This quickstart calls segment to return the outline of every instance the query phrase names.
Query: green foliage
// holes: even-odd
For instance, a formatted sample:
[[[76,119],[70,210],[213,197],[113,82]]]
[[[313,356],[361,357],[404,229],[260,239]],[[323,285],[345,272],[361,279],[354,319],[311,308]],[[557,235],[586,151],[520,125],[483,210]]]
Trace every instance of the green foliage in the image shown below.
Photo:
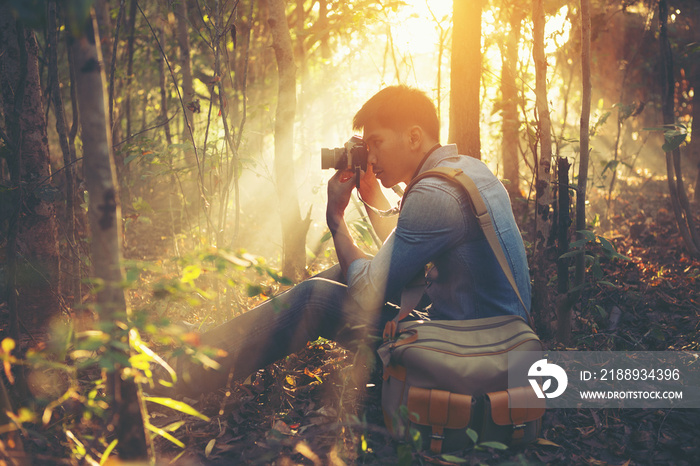
[[[608,119],[611,114],[611,111],[607,111],[600,115],[594,124],[590,129],[590,137],[594,137],[600,130],[602,126],[604,126]]]
[[[573,258],[583,254],[584,256],[586,265],[589,269],[591,274],[595,279],[596,283],[613,287],[617,287],[612,283],[603,279],[605,275],[601,265],[601,257],[605,258],[609,260],[616,259],[630,260],[630,258],[619,253],[611,242],[607,239],[588,230],[579,230],[578,233],[584,237],[569,244],[569,251],[559,256],[559,260]],[[579,292],[585,284],[571,290],[570,292]]]
[[[478,433],[469,427],[466,432],[468,436],[473,443],[476,450],[483,450],[489,448],[499,450],[507,450],[508,446],[502,443],[494,441],[479,442]]]
[[[413,464],[413,452],[410,446],[405,444],[402,444],[397,447],[397,465],[402,466],[409,466]]]
[[[682,124],[668,124],[661,127],[656,127],[644,128],[645,131],[663,131],[665,141],[661,149],[665,152],[671,152],[678,148],[686,141],[688,133],[688,127]]]
[[[360,241],[365,247],[370,248],[374,247],[375,249],[382,245],[377,245],[372,235],[372,226],[368,221],[364,220],[357,220],[350,223],[350,225],[357,234]]]
[[[172,386],[177,380],[177,374],[154,346],[170,345],[176,348],[172,355],[186,355],[198,363],[214,368],[219,367],[214,358],[220,350],[201,346],[188,330],[152,313],[147,309],[135,309],[131,316],[116,313],[114,321],[97,323],[91,328],[77,330],[70,321],[54,325],[47,344],[28,350],[23,360],[13,356],[14,341],[5,338],[0,345],[0,357],[10,381],[12,365],[25,365],[34,375],[37,387],[36,403],[32,409],[24,408],[10,415],[15,425],[39,423],[43,428],[57,430],[65,439],[73,457],[92,464],[104,464],[117,446],[106,427],[111,420],[108,415],[109,403],[105,374],[121,368],[122,374],[151,389],[157,384]],[[125,261],[126,279],[122,286],[129,289],[154,275],[158,277],[148,285],[157,301],[200,303],[217,299],[215,281],[270,295],[271,289],[260,286],[260,280],[270,280],[280,285],[292,284],[262,259],[241,251],[235,252],[213,248],[208,248],[177,260],[178,274],[164,274],[162,263],[142,261]],[[163,397],[151,396],[143,398],[151,405],[158,405],[207,421],[208,417],[183,402]],[[145,427],[154,435],[160,435],[183,449],[186,443],[172,435],[183,423],[174,423],[162,428],[152,425],[146,418]],[[143,210],[150,208],[145,202],[137,199],[136,206]],[[101,285],[97,282],[92,292],[97,292]]]
[[[197,417],[207,422],[211,419],[204,415],[185,403],[180,401],[174,400],[170,398],[156,397],[144,397],[144,401],[148,401],[159,404],[180,412]]]
[[[625,105],[624,103],[618,102],[613,105],[613,108],[618,108],[618,122],[621,124],[631,116],[632,116],[637,108],[637,104],[635,103]]]
[[[118,367],[124,368],[123,375],[144,383],[154,384],[151,368],[154,364],[166,368],[174,382],[175,374],[166,362],[140,338],[139,330],[124,317],[123,321],[100,323],[97,328],[77,331],[69,324],[61,324],[54,326],[50,343],[40,349],[29,349],[24,360],[12,357],[13,342],[7,339],[2,342],[0,355],[8,373],[12,364],[24,364],[35,375],[34,379],[37,386],[36,403],[33,409],[24,408],[11,416],[16,424],[40,422],[44,429],[56,429],[64,433],[73,456],[86,462],[104,464],[116,446],[116,440],[109,442],[107,429],[98,429],[97,433],[84,430],[84,425],[105,425],[110,422],[106,382],[104,376],[93,377],[97,374],[103,374]],[[145,401],[158,404],[207,421],[209,418],[183,402],[161,397],[146,397]],[[169,434],[182,425],[172,424],[162,429],[152,425],[146,420],[146,428],[155,434],[159,435],[184,448],[184,443]],[[137,318],[136,325],[142,325],[146,320]],[[167,327],[156,327],[163,331],[168,331]],[[104,446],[104,451],[99,451],[98,445]],[[197,349],[190,349],[194,355]]]

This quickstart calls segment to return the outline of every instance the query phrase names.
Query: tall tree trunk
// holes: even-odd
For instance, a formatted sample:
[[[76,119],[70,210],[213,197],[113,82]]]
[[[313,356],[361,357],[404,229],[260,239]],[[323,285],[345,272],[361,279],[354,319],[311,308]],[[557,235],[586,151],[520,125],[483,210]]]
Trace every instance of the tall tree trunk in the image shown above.
[[[327,29],[328,27],[328,0],[318,0],[319,7],[318,10],[318,27],[322,32],[320,39],[321,45],[320,44],[321,54],[322,59],[329,59],[331,56],[331,50],[329,44],[329,37]]]
[[[536,229],[534,241],[533,273],[534,278],[533,295],[533,309],[536,321],[541,330],[552,321],[550,316],[543,315],[549,304],[547,285],[547,263],[546,252],[550,245],[550,235],[552,219],[550,213],[550,207],[552,202],[551,183],[551,161],[552,157],[551,130],[547,94],[546,76],[547,68],[544,46],[544,37],[545,17],[543,0],[533,0],[533,57],[535,62],[536,76],[536,108],[538,124],[537,129],[539,148],[539,157],[536,161]]]
[[[296,106],[298,115],[300,121],[305,121],[305,114],[307,102],[307,96],[308,66],[306,54],[305,40],[306,36],[305,26],[306,22],[306,13],[304,7],[305,0],[296,0],[296,57],[299,69],[299,92],[298,101]],[[305,125],[301,125],[299,129],[298,139],[301,147],[306,147]]]
[[[269,13],[267,21],[272,35],[272,43],[278,67],[278,100],[275,121],[275,177],[282,225],[283,241],[283,262],[282,271],[284,275],[296,281],[304,278],[306,255],[305,249],[306,237],[310,223],[310,212],[304,220],[301,216],[293,167],[293,131],[296,106],[296,68],[294,60],[291,37],[285,14],[285,2],[281,0],[267,0]]]
[[[516,80],[518,61],[518,51],[521,23],[525,12],[515,3],[510,14],[509,20],[510,30],[502,50],[501,96],[503,101],[502,140],[502,161],[504,178],[508,181],[506,188],[511,198],[522,198],[523,196],[520,190],[519,155],[519,133],[520,123],[518,111],[518,88]]]
[[[591,21],[590,0],[581,0],[581,41],[582,45],[581,52],[582,74],[582,103],[580,123],[580,150],[576,204],[576,231],[586,230],[586,206],[588,175],[589,156],[591,93],[591,61],[590,57],[591,35]],[[575,257],[575,266],[574,289],[579,296],[585,282],[585,256],[581,254]],[[578,234],[578,239],[583,239],[582,235]]]
[[[190,141],[195,128],[194,123],[192,105],[188,105],[194,101],[195,97],[193,86],[193,81],[191,68],[188,26],[187,2],[183,1],[177,3],[176,7],[177,27],[177,38],[180,50],[180,61],[182,76],[183,99],[185,104],[185,120],[182,135],[182,141]]]
[[[99,33],[102,41],[102,50],[104,62],[106,69],[107,79],[111,78],[113,48],[112,31],[112,23],[110,13],[110,8],[108,0],[96,0],[95,7],[99,29]],[[113,104],[113,81],[110,81],[110,87],[108,91],[110,124],[111,123]],[[118,21],[121,18],[122,10],[120,7]],[[117,41],[118,39],[118,30],[117,32]]]
[[[677,146],[671,151],[666,152],[667,177],[672,205],[678,227],[684,243],[690,254],[696,257],[700,257],[700,236],[694,222],[694,218],[683,182],[680,161],[680,150]],[[667,27],[668,7],[667,0],[659,0],[659,26],[660,30],[659,37],[661,57],[661,63],[663,67],[662,76],[662,109],[664,125],[675,125],[674,98],[675,79],[674,75],[672,51],[668,37]]]
[[[68,279],[63,280],[66,287],[66,295],[71,296],[74,303],[78,297],[78,282],[80,278],[78,272],[80,259],[76,243],[75,226],[75,168],[72,162],[75,158],[75,154],[71,154],[71,149],[65,115],[58,71],[57,49],[58,45],[57,2],[53,0],[48,5],[48,18],[47,51],[49,58],[48,72],[52,83],[51,90],[56,120],[56,129],[61,149],[63,155],[66,203],[64,222],[64,229],[68,244],[68,259],[64,267]]]
[[[127,41],[127,72],[125,88],[125,105],[126,127],[126,132],[125,137],[129,138],[132,134],[131,88],[131,86],[133,75],[133,61],[135,37],[135,33],[137,4],[136,0],[131,0],[128,21],[129,35]]]
[[[114,104],[115,86],[116,62],[118,53],[119,36],[124,13],[125,0],[120,0],[120,4],[117,17],[113,42],[109,54],[111,58],[110,61],[104,61],[105,66],[109,65],[107,75],[109,79],[108,95],[109,109],[108,115],[109,119],[109,127],[112,135],[112,139],[117,141],[121,140],[121,127],[119,123],[120,117],[118,111],[116,118]],[[107,5],[105,7],[106,14],[99,16],[103,22],[99,27],[107,33],[107,43],[111,43],[111,31],[109,10]]]
[[[45,329],[59,310],[58,292],[60,288],[59,271],[59,256],[55,207],[49,199],[53,192],[46,182],[51,176],[45,115],[39,76],[38,59],[39,48],[34,33],[14,18],[8,2],[1,2],[0,8],[0,83],[7,136],[11,147],[7,155],[7,162],[13,189],[11,195],[13,212],[10,218],[10,232],[7,245],[8,279],[8,298],[10,302],[10,331],[14,339],[19,335],[19,318],[27,329]]]
[[[119,329],[129,315],[122,286],[123,276],[121,265],[121,214],[112,149],[111,133],[108,126],[105,81],[100,48],[96,46],[99,40],[94,19],[90,17],[86,20],[82,36],[73,40],[73,48],[83,145],[84,170],[89,198],[88,217],[92,235],[91,250],[92,264],[94,268],[93,276],[104,284],[97,293],[98,314],[103,325],[112,325],[112,338],[128,343],[128,335]],[[115,360],[114,366],[108,370],[107,381],[109,404],[114,413],[113,420],[118,442],[120,460],[148,460],[148,445],[144,428],[143,407],[140,400],[138,387],[132,377],[125,376],[123,369]]]
[[[481,54],[481,19],[483,0],[453,0],[452,52],[450,77],[451,81],[450,103],[449,142],[456,143],[460,153],[480,159],[480,83],[482,59]]]
[[[571,307],[573,303],[569,295],[569,271],[570,259],[566,258],[562,259],[562,255],[568,252],[569,244],[568,233],[570,222],[569,172],[570,164],[566,157],[557,157],[557,196],[558,200],[557,217],[557,289],[558,293],[557,302],[557,337],[560,342],[568,345],[571,335]]]

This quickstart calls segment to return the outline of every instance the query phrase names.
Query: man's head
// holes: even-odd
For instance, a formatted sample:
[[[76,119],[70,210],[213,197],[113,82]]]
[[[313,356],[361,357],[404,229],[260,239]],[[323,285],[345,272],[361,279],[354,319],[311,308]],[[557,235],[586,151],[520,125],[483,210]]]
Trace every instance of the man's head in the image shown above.
[[[385,87],[368,100],[356,114],[353,121],[354,130],[362,130],[370,120],[375,119],[382,126],[396,130],[402,130],[413,125],[421,126],[424,132],[436,141],[439,141],[439,122],[435,106],[423,91],[403,85]]]
[[[401,182],[408,182],[415,171],[426,152],[439,141],[439,123],[435,106],[429,98],[422,91],[406,86],[400,85],[384,88],[367,101],[354,117],[353,126],[355,130],[363,130],[363,137],[369,148],[369,163],[373,165],[374,173],[386,188]]]

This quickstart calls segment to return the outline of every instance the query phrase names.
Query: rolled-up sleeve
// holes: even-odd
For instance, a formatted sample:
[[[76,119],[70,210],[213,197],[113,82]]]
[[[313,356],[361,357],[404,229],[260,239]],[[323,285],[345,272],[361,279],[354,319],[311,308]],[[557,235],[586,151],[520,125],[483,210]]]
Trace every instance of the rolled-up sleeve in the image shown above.
[[[387,239],[377,255],[371,259],[363,258],[357,259],[350,264],[347,274],[347,282],[351,295],[360,306],[365,309],[376,309],[386,301],[385,294],[387,278],[389,273],[390,257],[381,252],[392,248],[394,234],[392,233]]]

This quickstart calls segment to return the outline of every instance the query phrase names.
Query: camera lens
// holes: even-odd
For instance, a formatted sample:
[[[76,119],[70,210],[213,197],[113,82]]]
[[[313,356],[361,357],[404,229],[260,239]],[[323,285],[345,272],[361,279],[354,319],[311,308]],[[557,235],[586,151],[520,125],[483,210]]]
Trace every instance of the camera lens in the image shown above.
[[[339,169],[346,168],[348,164],[347,154],[345,148],[336,148],[332,149],[322,148],[321,151],[321,163],[322,169]]]
[[[335,168],[335,154],[333,149],[321,148],[321,169],[331,169]]]

